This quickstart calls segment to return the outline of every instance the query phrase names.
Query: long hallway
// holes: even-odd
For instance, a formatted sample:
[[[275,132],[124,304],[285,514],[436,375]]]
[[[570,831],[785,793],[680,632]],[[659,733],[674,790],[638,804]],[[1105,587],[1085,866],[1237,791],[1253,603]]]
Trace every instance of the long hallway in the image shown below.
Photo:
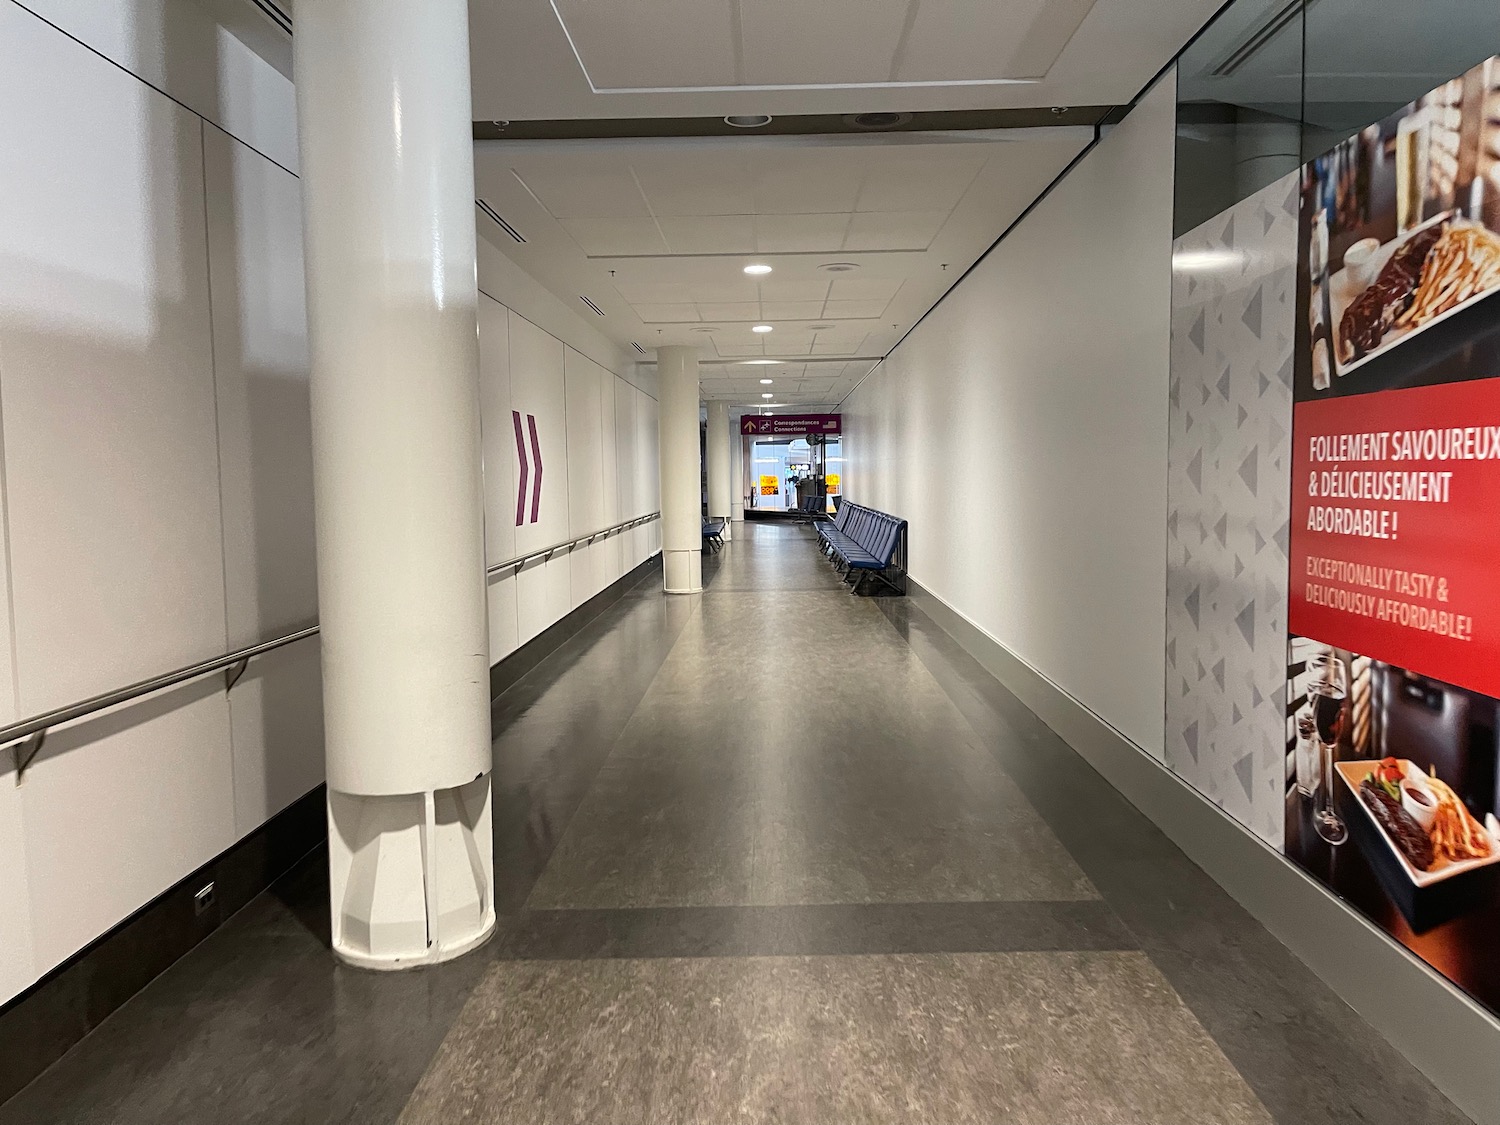
[[[327,951],[326,858],[316,854],[153,983],[0,1112],[0,1122],[145,1122],[704,1123],[732,1121],[1200,1125],[1211,1123],[1464,1122],[1464,1116],[907,599],[852,597],[818,553],[808,527],[754,522],[706,566],[704,595],[671,598],[644,580],[498,698],[494,710],[496,868],[501,934],[476,956],[411,974],[377,975],[337,965]]]

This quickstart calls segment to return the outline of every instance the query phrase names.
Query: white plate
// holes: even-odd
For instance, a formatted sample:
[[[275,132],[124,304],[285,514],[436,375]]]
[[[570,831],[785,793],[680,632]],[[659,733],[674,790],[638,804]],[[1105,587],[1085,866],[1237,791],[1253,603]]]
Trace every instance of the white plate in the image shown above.
[[[1396,858],[1411,881],[1418,887],[1425,887],[1448,879],[1460,874],[1500,862],[1500,847],[1493,831],[1481,825],[1481,830],[1489,840],[1491,848],[1489,857],[1456,862],[1438,859],[1429,871],[1420,871],[1414,867],[1376,819],[1372,811],[1360,796],[1359,787],[1364,778],[1373,772],[1380,762],[1373,760],[1358,760],[1336,763],[1336,770],[1353,794],[1355,802],[1369,819]],[[1410,760],[1400,759],[1403,771],[1407,776],[1421,773]]]
[[[1346,266],[1329,278],[1330,324],[1333,345],[1332,356],[1335,371],[1338,376],[1345,375],[1409,338],[1445,320],[1476,302],[1500,290],[1500,285],[1474,295],[1417,328],[1394,327],[1386,333],[1378,347],[1345,365],[1339,361],[1339,338],[1345,311],[1364,290],[1353,285]],[[1455,218],[1454,212],[1446,212],[1428,220],[1412,230],[1380,246],[1372,257],[1371,278],[1377,278],[1397,249],[1416,234],[1434,225]]]

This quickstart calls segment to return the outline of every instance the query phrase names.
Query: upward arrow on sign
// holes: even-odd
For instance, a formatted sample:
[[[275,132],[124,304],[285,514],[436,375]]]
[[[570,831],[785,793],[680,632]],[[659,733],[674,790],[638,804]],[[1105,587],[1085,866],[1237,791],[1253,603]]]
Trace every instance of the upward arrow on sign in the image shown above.
[[[742,428],[742,432],[747,434],[755,432],[755,424],[752,417],[747,416],[743,419]]]

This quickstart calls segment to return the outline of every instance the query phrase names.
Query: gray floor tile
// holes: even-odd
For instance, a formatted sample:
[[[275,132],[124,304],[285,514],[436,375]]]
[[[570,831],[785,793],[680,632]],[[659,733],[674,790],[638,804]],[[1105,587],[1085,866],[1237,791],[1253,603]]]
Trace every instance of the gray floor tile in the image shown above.
[[[1272,1120],[1146,957],[1132,953],[1023,953],[865,957],[591,961],[499,964],[477,989],[402,1116],[402,1125],[515,1125],[737,1122],[1034,1125],[1260,1125]]]

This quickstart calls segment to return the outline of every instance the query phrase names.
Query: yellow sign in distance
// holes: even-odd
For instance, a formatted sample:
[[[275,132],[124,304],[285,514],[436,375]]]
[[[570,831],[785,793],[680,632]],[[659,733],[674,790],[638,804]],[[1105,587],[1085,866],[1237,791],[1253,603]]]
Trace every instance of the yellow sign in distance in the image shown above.
[[[827,474],[825,478],[826,493],[838,493],[840,489],[840,474],[835,473],[831,474]]]

